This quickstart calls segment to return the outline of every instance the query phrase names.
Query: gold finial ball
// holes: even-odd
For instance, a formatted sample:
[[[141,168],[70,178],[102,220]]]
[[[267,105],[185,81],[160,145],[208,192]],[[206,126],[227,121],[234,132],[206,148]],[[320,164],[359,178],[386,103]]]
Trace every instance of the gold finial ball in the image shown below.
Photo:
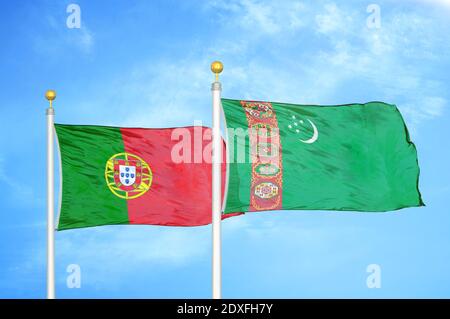
[[[46,99],[50,101],[51,101],[55,100],[56,96],[56,91],[52,90],[47,90],[45,94]]]
[[[219,61],[214,61],[213,63],[212,61],[211,67],[211,71],[216,74],[218,74],[222,72],[223,70],[223,64]]]

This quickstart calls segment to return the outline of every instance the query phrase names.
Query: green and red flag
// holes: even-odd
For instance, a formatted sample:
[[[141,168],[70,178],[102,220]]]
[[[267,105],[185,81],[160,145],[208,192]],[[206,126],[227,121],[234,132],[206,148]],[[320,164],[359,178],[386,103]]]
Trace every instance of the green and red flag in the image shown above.
[[[407,207],[424,206],[418,187],[419,169],[416,150],[397,106],[379,102],[330,106],[303,105],[222,99],[228,134],[227,149],[228,153],[227,196],[224,212],[275,210],[332,210],[355,211],[388,211]]]
[[[174,129],[119,128],[115,127],[71,125],[55,124],[61,158],[62,180],[62,191],[60,213],[57,226],[58,230],[104,225],[131,224],[141,224],[183,226],[193,226],[209,224],[212,218],[211,207],[211,129],[204,127],[189,127]],[[222,169],[224,186],[226,168],[224,163]],[[225,154],[225,144],[223,144],[223,154]]]

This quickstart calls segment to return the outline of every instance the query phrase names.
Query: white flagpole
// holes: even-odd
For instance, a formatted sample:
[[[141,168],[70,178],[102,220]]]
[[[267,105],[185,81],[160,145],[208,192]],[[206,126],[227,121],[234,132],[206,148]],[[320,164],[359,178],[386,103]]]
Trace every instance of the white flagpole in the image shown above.
[[[221,299],[221,217],[222,213],[221,186],[221,173],[222,151],[222,144],[220,130],[221,100],[221,84],[219,81],[219,75],[223,69],[222,62],[216,61],[211,64],[211,71],[215,74],[215,80],[212,84],[213,116],[213,128],[212,133],[213,137],[212,158],[212,242],[213,249],[212,254],[212,295],[213,299]]]
[[[55,299],[55,280],[54,263],[55,265],[54,256],[54,229],[55,231],[54,222],[54,134],[54,110],[52,106],[52,102],[56,97],[56,92],[52,90],[48,90],[45,95],[46,98],[49,102],[49,106],[46,111],[47,121],[47,299]]]

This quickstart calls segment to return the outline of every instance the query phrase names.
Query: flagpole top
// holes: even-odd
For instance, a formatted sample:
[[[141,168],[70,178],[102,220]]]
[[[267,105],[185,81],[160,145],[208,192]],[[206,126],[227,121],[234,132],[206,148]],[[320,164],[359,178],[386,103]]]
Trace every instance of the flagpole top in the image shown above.
[[[219,75],[223,70],[223,66],[222,62],[218,61],[213,61],[211,65],[211,71],[215,74],[216,82],[220,81],[219,80]]]
[[[49,101],[51,101],[55,100],[56,96],[56,91],[52,90],[47,90],[45,94],[46,99]]]
[[[45,97],[50,103],[49,109],[50,108],[52,108],[52,103],[54,99],[55,101],[56,97],[56,91],[54,90],[47,90],[45,93]]]

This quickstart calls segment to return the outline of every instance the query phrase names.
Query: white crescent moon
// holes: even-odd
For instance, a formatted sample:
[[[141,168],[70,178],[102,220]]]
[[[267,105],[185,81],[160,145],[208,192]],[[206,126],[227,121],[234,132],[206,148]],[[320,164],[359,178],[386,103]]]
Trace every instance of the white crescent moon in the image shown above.
[[[300,140],[302,143],[311,144],[317,141],[319,133],[318,135],[318,132],[317,127],[315,125],[311,120],[307,119],[313,128],[313,135],[310,139],[306,140]]]

